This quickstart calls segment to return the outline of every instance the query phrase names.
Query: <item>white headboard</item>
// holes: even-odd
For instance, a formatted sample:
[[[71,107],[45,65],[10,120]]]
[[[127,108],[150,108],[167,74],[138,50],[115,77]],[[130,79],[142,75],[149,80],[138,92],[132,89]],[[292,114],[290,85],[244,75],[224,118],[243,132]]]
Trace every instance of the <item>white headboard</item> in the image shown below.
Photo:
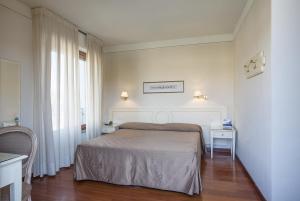
[[[203,129],[205,141],[209,144],[208,128],[213,124],[222,124],[223,119],[227,117],[227,111],[225,107],[220,106],[220,107],[186,108],[181,107],[173,108],[148,108],[150,107],[144,108],[112,108],[110,111],[110,118],[114,123],[119,124],[126,122],[136,122],[159,123],[191,123],[201,125]]]

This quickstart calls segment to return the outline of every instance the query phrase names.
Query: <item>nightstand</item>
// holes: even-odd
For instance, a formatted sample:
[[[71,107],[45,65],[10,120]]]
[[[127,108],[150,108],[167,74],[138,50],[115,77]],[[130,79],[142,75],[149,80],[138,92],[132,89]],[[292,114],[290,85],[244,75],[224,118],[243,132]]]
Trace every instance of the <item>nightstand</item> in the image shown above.
[[[232,159],[235,160],[235,144],[236,134],[236,130],[233,128],[232,130],[220,129],[211,129],[210,132],[210,138],[211,154],[211,158],[213,158],[213,153],[214,139],[217,138],[226,139],[230,139],[231,141],[231,151]]]
[[[116,132],[114,131],[118,130],[118,126],[116,125],[110,125],[112,126],[107,125],[103,125],[102,130],[102,134],[106,134]]]

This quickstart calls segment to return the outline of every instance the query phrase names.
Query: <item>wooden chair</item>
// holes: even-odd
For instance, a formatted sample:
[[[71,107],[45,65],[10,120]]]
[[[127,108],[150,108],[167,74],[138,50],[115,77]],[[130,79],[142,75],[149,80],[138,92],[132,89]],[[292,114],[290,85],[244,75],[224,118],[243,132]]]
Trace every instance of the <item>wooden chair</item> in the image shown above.
[[[10,127],[0,128],[0,152],[11,153],[23,155],[27,155],[29,157],[22,161],[23,166],[22,167],[23,174],[22,193],[22,201],[31,201],[31,185],[32,167],[36,152],[37,148],[37,138],[30,129],[23,127],[19,127]],[[9,194],[10,189],[8,185],[7,187],[0,189],[0,201],[10,201]]]

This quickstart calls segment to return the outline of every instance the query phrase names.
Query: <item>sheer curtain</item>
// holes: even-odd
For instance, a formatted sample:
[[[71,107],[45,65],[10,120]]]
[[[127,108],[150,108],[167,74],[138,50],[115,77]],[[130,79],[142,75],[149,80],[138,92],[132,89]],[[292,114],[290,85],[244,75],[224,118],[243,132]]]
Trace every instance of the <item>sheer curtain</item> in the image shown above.
[[[55,175],[60,167],[66,167],[73,163],[75,149],[81,138],[80,111],[79,67],[78,62],[78,31],[75,26],[47,10],[43,8],[37,8],[33,10],[34,58],[34,130],[38,138],[38,150],[34,166],[34,176]]]
[[[90,139],[95,137],[101,134],[101,113],[102,81],[102,65],[101,61],[102,49],[102,44],[100,40],[88,34],[87,37],[87,104],[86,121],[87,121],[86,125],[86,129],[87,138]]]

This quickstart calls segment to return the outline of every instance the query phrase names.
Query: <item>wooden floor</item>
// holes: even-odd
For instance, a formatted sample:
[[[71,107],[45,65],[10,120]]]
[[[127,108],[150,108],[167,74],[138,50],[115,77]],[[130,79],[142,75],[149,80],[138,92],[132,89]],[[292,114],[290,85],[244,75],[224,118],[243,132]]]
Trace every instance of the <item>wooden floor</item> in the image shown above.
[[[238,160],[233,162],[228,154],[223,152],[215,153],[215,157],[212,161],[207,154],[202,162],[202,180],[204,187],[204,189],[201,195],[189,196],[184,194],[140,187],[132,187],[115,185],[99,182],[85,181],[77,182],[73,180],[71,168],[63,169],[56,177],[46,177],[42,179],[38,178],[33,180],[32,200],[35,201],[164,201],[168,200],[173,201],[187,201],[191,200],[198,201],[257,201],[261,199],[257,191]]]

